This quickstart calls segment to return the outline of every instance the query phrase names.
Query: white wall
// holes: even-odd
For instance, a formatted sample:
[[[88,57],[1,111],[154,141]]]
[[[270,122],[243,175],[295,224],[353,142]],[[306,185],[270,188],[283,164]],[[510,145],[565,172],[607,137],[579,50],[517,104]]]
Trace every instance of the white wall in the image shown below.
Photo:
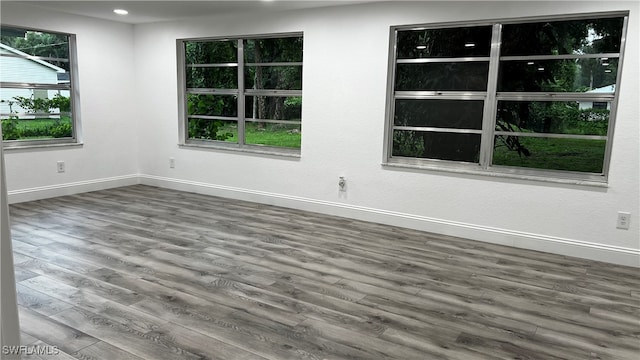
[[[34,17],[23,11],[13,11],[11,19],[26,20],[30,25],[78,33],[85,146],[81,149],[7,154],[9,185],[15,192],[32,187],[139,173],[143,183],[323,212],[497,243],[640,266],[639,120],[639,27],[638,4],[634,2],[511,2],[479,3],[395,2],[380,4],[289,12],[280,14],[206,17],[173,22],[127,26],[66,16]],[[632,9],[611,164],[609,187],[603,188],[436,172],[385,168],[381,166],[386,92],[389,26],[405,24],[503,18]],[[295,159],[178,147],[176,38],[257,34],[304,31],[303,126],[302,157]],[[88,167],[75,176],[55,174],[55,161],[63,158],[89,162]],[[632,230],[616,230],[616,211],[631,211]],[[348,192],[338,193],[337,176],[346,176]],[[121,51],[124,57],[106,57],[105,49]],[[102,46],[91,49],[88,39],[102,39]],[[137,125],[137,140],[123,129]],[[176,158],[176,169],[169,169],[168,157]],[[137,150],[138,160],[132,159]]]
[[[384,4],[291,12],[266,17],[256,14],[237,17],[202,18],[168,23],[143,25],[135,27],[137,92],[153,89],[154,96],[141,99],[146,114],[140,118],[140,160],[143,182],[182,189],[282,205],[413,227],[425,230],[530,248],[638,265],[639,243],[638,128],[638,5],[633,3],[557,2],[544,4],[529,2],[469,3],[396,2]],[[392,169],[381,167],[387,73],[389,26],[404,24],[503,18],[595,11],[626,10],[632,8],[613,155],[608,189],[435,172]],[[178,147],[175,38],[274,33],[304,31],[303,134],[301,159],[293,160],[220,151],[197,150]],[[616,230],[616,211],[632,211],[632,230]],[[338,176],[346,176],[349,190],[341,196],[337,186]],[[168,157],[176,157],[176,169],[169,169]]]
[[[137,100],[134,91],[133,46],[133,26],[66,14],[47,11],[21,4],[3,2],[0,20],[4,24],[77,34],[79,83],[81,110],[81,121],[84,145],[42,150],[6,150],[7,183],[11,201],[22,201],[137,182],[138,169],[136,124]],[[66,173],[57,173],[56,161],[65,161]]]

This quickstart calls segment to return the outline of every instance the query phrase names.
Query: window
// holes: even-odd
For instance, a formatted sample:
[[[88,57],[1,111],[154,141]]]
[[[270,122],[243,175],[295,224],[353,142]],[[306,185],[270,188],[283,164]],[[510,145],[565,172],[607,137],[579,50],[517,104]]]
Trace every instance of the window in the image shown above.
[[[16,147],[74,143],[78,142],[79,134],[79,118],[76,77],[75,35],[40,31],[14,27],[2,26],[0,40],[0,118],[2,123],[3,145],[7,148]]]
[[[301,34],[288,34],[271,37],[250,37],[231,39],[208,39],[178,40],[179,72],[179,82],[181,86],[181,142],[188,145],[217,147],[283,154],[299,154],[301,145],[302,81],[302,54],[303,38]]]
[[[621,63],[627,16],[613,13],[593,16],[546,20],[509,21],[458,25],[392,27],[391,39],[387,140],[384,153],[388,165],[414,166],[444,170],[499,173],[517,176],[537,176],[550,179],[563,178],[606,182]]]

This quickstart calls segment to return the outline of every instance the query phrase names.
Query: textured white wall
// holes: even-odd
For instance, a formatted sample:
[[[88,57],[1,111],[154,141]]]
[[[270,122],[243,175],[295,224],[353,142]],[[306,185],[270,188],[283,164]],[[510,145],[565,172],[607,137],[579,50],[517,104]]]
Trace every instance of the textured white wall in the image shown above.
[[[182,21],[130,26],[68,16],[32,13],[19,6],[11,12],[11,23],[77,33],[78,37],[85,147],[74,149],[6,153],[9,188],[15,190],[140,173],[143,182],[349,216],[493,242],[637,265],[640,252],[639,123],[639,18],[637,2],[554,2],[546,3],[528,2],[446,2],[394,2],[359,6],[297,11],[278,14],[194,18]],[[393,169],[381,167],[384,133],[389,27],[403,24],[509,18],[631,9],[628,37],[608,189],[427,171]],[[294,159],[178,147],[176,44],[177,38],[274,33],[304,31],[303,125],[302,158]],[[631,211],[631,230],[615,229],[617,211]],[[68,173],[55,174],[55,160],[68,160]],[[337,176],[347,176],[348,192],[338,193]],[[169,169],[168,157],[176,158],[176,169]],[[7,11],[13,8],[3,4],[3,22]]]
[[[22,4],[2,2],[1,23],[39,29],[77,34],[80,99],[84,145],[57,149],[35,150],[5,150],[8,193],[76,184],[81,182],[102,181],[108,178],[136,175],[138,171],[136,121],[137,97],[134,91],[133,46],[133,26],[42,10]],[[56,173],[56,161],[66,161],[66,173]]]

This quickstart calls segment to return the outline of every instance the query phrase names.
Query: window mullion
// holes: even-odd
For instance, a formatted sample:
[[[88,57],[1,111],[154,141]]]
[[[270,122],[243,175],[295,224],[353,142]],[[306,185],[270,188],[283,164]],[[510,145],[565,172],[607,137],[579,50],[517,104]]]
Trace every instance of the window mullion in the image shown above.
[[[483,116],[483,131],[481,140],[480,165],[483,169],[488,169],[492,161],[495,124],[497,103],[496,98],[499,64],[500,47],[502,24],[494,24],[493,27],[491,44],[489,68],[487,88],[487,94],[485,100]]]
[[[242,146],[245,145],[245,92],[244,69],[244,39],[238,39],[237,51],[238,73],[238,88],[237,109],[238,121],[237,125],[238,133],[238,144]]]

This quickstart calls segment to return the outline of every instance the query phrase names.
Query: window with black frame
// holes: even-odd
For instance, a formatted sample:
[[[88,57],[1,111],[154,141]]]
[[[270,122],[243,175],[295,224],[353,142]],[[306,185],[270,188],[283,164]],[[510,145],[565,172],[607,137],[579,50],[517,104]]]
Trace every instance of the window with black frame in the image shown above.
[[[581,18],[493,22],[484,24],[398,27],[392,29],[392,44],[388,114],[387,163],[392,164],[448,169],[466,169],[499,173],[541,176],[551,178],[570,178],[601,181],[606,180],[612,137],[612,132],[627,16],[615,13]]]
[[[74,143],[78,141],[78,129],[79,125],[77,105],[77,96],[75,53],[75,36],[71,34],[49,32],[6,26],[2,26],[0,36],[0,117],[2,124],[3,143],[5,147],[16,147]]]
[[[184,143],[205,146],[274,151],[280,153],[298,153],[301,145],[302,93],[302,35],[297,33],[267,37],[249,37],[229,39],[209,39],[179,40],[178,45],[181,52],[184,108],[182,124],[184,128]]]

